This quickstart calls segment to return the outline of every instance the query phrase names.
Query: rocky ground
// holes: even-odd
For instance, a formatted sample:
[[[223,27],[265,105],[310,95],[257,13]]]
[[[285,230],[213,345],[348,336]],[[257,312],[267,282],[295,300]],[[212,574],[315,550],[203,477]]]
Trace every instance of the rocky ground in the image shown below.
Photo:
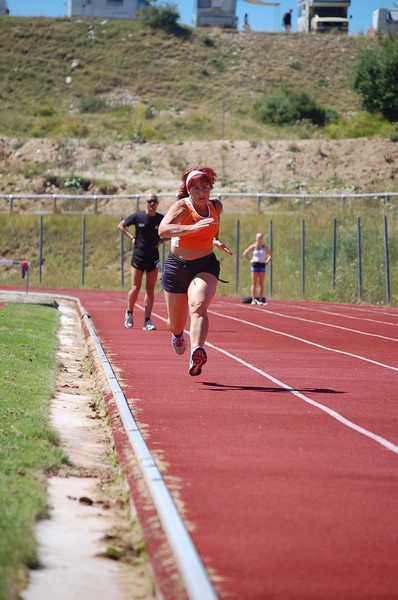
[[[2,137],[0,141],[0,193],[79,193],[98,194],[143,193],[151,189],[166,193],[177,191],[181,171],[190,165],[200,164],[212,166],[218,174],[217,190],[247,193],[267,192],[290,193],[300,192],[315,193],[350,193],[392,191],[398,190],[398,143],[385,139],[377,139],[270,141],[253,142],[243,141],[220,141],[186,142],[173,145],[162,143],[133,144],[119,143],[108,146],[94,145],[85,141],[70,140],[66,142],[44,139],[32,139],[22,144]],[[68,187],[60,188],[66,177]],[[78,188],[79,181],[83,181],[83,188]]]

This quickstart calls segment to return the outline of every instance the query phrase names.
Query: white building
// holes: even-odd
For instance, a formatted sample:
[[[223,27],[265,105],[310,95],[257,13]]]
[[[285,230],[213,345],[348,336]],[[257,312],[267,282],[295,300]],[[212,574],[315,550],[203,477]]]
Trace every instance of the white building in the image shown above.
[[[196,27],[207,27],[205,26],[228,28],[237,28],[236,11],[236,0],[195,0],[195,9],[194,22]]]
[[[372,17],[372,31],[369,33],[388,34],[398,34],[398,8],[396,7],[391,9],[383,8],[374,11]]]
[[[150,4],[150,0],[67,0],[67,17],[74,17],[79,16],[124,19],[135,19],[139,9],[146,7]]]

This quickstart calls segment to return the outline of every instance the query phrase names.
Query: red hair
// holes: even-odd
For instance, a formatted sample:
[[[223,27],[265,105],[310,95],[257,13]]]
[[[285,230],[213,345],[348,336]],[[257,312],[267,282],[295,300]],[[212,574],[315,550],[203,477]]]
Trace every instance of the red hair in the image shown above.
[[[212,168],[195,166],[188,169],[183,172],[181,179],[182,182],[178,194],[178,199],[184,198],[189,196],[189,193],[186,181],[190,173],[194,171],[199,171],[199,173],[195,173],[189,180],[189,186],[191,186],[191,182],[194,180],[196,184],[199,183],[206,183],[210,185],[211,189],[213,189],[217,176],[215,172]]]

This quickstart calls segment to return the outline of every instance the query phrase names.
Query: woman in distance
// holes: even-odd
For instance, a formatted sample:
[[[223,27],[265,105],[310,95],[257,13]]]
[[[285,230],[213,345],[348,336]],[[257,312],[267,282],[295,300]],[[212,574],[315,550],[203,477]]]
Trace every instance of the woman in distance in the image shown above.
[[[266,299],[264,295],[264,282],[267,264],[272,260],[272,253],[270,248],[263,243],[263,234],[257,232],[255,243],[251,244],[243,253],[244,258],[250,262],[251,266],[251,275],[252,279],[251,292],[251,304],[259,304],[261,305],[266,303]],[[258,297],[256,293],[257,285],[258,287]]]

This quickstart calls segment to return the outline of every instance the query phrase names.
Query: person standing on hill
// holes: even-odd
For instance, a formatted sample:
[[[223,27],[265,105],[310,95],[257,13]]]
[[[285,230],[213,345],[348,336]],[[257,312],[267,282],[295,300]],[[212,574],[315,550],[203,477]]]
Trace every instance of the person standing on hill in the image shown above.
[[[192,167],[183,172],[177,201],[170,207],[160,225],[159,233],[162,237],[171,238],[170,252],[165,262],[162,280],[168,314],[168,326],[172,333],[172,347],[179,356],[186,352],[186,341],[184,337],[184,330],[188,314],[190,318],[190,339],[191,353],[188,373],[193,377],[201,374],[202,368],[207,361],[207,355],[204,346],[208,332],[208,307],[215,294],[220,271],[220,264],[213,251],[213,245],[231,255],[232,253],[219,238],[220,216],[223,209],[221,200],[209,198],[216,179],[216,173],[210,167]]]
[[[266,303],[266,299],[264,295],[264,282],[266,270],[266,265],[272,260],[272,253],[269,247],[263,243],[263,234],[257,232],[255,243],[251,244],[243,253],[244,258],[250,262],[251,266],[252,285],[251,286],[251,304],[258,304],[262,305]],[[258,287],[258,297],[256,294],[257,285]]]
[[[124,323],[126,328],[133,328],[134,324],[133,317],[133,311],[141,288],[144,271],[146,275],[146,285],[144,301],[145,318],[143,328],[145,330],[155,330],[156,326],[151,322],[151,316],[154,300],[154,292],[160,264],[159,259],[159,246],[163,240],[159,237],[158,228],[164,214],[157,213],[158,197],[154,192],[150,192],[146,199],[146,211],[138,211],[129,215],[126,219],[121,220],[118,225],[118,229],[132,241],[133,249],[131,263],[131,276],[132,286],[128,293],[128,303]],[[131,234],[128,229],[131,225],[135,225],[135,235]]]
[[[248,18],[248,14],[246,13],[244,16],[244,20],[242,28],[245,31],[251,31],[251,29]]]
[[[291,30],[291,29],[292,9],[291,9],[285,13],[283,17],[283,25],[285,29],[285,30],[288,34]]]

